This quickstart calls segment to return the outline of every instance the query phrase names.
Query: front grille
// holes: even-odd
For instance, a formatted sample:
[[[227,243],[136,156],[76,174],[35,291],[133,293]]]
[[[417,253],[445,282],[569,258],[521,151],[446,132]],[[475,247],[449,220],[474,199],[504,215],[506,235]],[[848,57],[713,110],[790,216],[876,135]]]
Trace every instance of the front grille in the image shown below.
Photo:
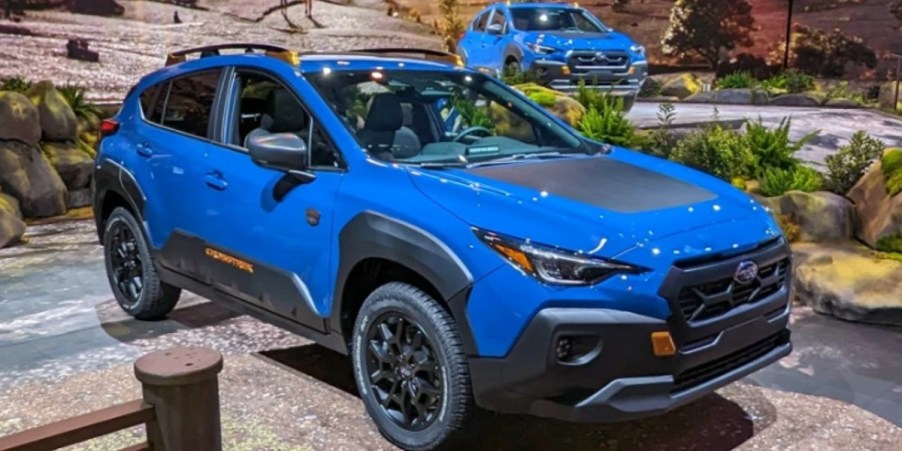
[[[788,343],[789,339],[789,330],[784,330],[745,348],[710,362],[689,369],[682,372],[675,377],[675,384],[670,393],[677,393],[699,385],[743,366],[762,357],[781,345]]]
[[[706,320],[720,316],[741,305],[758,302],[779,291],[786,281],[790,260],[786,258],[775,263],[760,268],[757,278],[752,282],[744,285],[734,281],[732,277],[725,278],[695,285],[683,287],[680,291],[678,297],[679,307],[685,319],[690,323]]]
[[[629,55],[623,51],[575,51],[570,54],[568,62],[572,70],[577,72],[594,69],[623,70],[629,66]]]

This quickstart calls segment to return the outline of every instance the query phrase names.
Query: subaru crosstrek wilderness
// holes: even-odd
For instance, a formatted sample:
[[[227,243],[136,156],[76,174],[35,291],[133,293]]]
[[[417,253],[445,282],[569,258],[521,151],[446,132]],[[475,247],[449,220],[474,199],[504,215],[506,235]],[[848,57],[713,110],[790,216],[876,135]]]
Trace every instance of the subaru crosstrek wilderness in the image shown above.
[[[470,24],[458,43],[458,52],[468,66],[484,72],[497,75],[507,72],[529,72],[537,74],[540,82],[556,90],[571,91],[577,89],[581,80],[587,87],[604,89],[615,95],[623,96],[626,109],[630,109],[648,75],[648,65],[644,47],[633,41],[626,35],[611,29],[589,11],[571,4],[528,3],[510,5],[496,2],[479,12]]]
[[[119,113],[104,122],[95,175],[95,211],[111,287],[121,308],[138,319],[162,318],[173,309],[183,288],[215,300],[351,355],[360,397],[384,436],[404,449],[433,449],[461,436],[476,406],[496,411],[592,422],[620,421],[658,414],[696,399],[773,362],[790,353],[788,323],[791,262],[787,244],[769,212],[746,195],[715,178],[665,160],[588,140],[528,99],[492,77],[459,66],[368,51],[333,54],[298,54],[274,47],[247,45],[247,53],[229,54],[225,45],[202,49],[206,57],[186,59],[187,51],[173,54],[169,66],[144,77],[127,96]]]

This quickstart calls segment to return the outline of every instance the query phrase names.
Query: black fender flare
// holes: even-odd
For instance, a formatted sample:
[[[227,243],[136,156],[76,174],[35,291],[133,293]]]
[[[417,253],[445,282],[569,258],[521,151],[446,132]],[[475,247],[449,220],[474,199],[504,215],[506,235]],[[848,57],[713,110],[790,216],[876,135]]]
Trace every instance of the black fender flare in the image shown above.
[[[144,223],[145,207],[147,200],[133,174],[121,165],[108,159],[103,159],[95,165],[92,179],[93,199],[93,207],[98,236],[101,243],[103,235],[103,222],[102,208],[109,194],[114,193],[126,201],[130,209],[136,216],[139,222]]]
[[[351,331],[341,331],[344,293],[349,276],[358,263],[370,258],[380,258],[398,263],[416,272],[433,285],[445,301],[458,326],[465,350],[470,355],[475,355],[476,347],[466,314],[466,305],[473,282],[473,276],[457,255],[444,243],[428,232],[412,224],[371,211],[365,211],[352,218],[339,233],[339,262],[330,323],[333,331],[342,334],[351,334]]]
[[[514,43],[510,43],[505,50],[504,55],[504,59],[503,63],[506,63],[507,60],[512,57],[517,60],[518,64],[521,65],[521,71],[522,69],[523,55],[523,51],[519,46]]]

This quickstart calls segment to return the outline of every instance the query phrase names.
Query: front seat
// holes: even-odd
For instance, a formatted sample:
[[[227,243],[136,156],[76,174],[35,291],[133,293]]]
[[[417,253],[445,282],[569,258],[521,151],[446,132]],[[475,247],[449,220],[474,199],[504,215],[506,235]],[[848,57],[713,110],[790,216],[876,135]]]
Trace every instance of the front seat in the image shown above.
[[[370,151],[376,153],[390,152],[394,158],[408,158],[418,154],[421,149],[420,140],[412,130],[403,126],[403,114],[401,104],[398,98],[390,93],[382,93],[374,96],[363,128],[358,134],[362,144]]]
[[[275,88],[267,96],[266,103],[259,127],[253,130],[245,137],[244,146],[247,147],[247,143],[252,137],[278,133],[294,133],[306,140],[305,130],[309,123],[308,116],[296,99],[285,88]]]

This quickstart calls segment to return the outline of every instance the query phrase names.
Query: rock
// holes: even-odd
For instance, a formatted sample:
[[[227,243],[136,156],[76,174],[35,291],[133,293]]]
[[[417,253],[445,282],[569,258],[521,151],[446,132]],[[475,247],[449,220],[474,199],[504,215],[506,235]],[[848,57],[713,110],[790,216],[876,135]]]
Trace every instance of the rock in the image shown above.
[[[27,95],[37,107],[39,114],[43,141],[75,141],[77,137],[78,123],[77,117],[63,96],[53,86],[50,81],[43,81],[30,88]]]
[[[91,205],[93,200],[93,194],[91,188],[85,188],[69,192],[68,201],[68,208],[71,209],[85,207]]]
[[[880,258],[878,254],[861,245],[853,243],[835,243],[830,245],[818,244],[797,244],[793,246],[797,264],[794,272],[793,287],[800,300],[820,313],[831,315],[844,320],[885,325],[902,326],[902,277],[902,262]]]
[[[67,192],[65,184],[44,155],[37,147],[29,146],[16,141],[0,141],[0,189],[16,198],[19,202],[20,209],[26,217],[44,217],[60,215],[66,212],[66,203]]]
[[[512,86],[516,89],[520,91],[544,107],[550,112],[559,118],[572,126],[576,126],[581,119],[586,110],[584,106],[568,94],[550,89],[533,83],[527,83]]]
[[[20,242],[21,239],[25,232],[26,227],[19,209],[18,201],[11,196],[0,192],[0,248]]]
[[[831,99],[827,101],[824,105],[831,108],[844,108],[848,109],[855,108],[860,108],[861,104],[853,100],[849,99],[841,99]]]
[[[754,104],[759,105],[767,104],[769,101],[769,95],[766,91],[755,89],[722,89],[724,90],[708,91],[696,94],[684,99],[685,102],[696,103],[736,104],[743,104],[750,105]]]
[[[114,0],[69,0],[67,7],[70,11],[75,13],[105,16],[120,16],[124,14],[125,9]]]
[[[650,97],[642,98],[643,101],[661,103],[675,103],[681,100],[679,97],[671,96],[654,96]]]
[[[811,93],[800,93],[796,94],[786,94],[778,96],[770,100],[771,105],[781,106],[802,107],[816,107],[822,105],[825,100],[824,96]]]
[[[19,93],[11,92],[0,92],[0,140],[15,140],[30,145],[36,145],[41,138],[41,130],[38,110],[32,102],[25,96]]]
[[[892,109],[902,109],[902,82],[894,82],[890,81],[885,83],[880,86],[879,95],[879,105],[881,108]],[[899,84],[899,95],[898,104],[894,105],[896,101],[896,85]]]
[[[701,81],[696,75],[689,73],[684,73],[665,82],[660,88],[659,95],[684,99],[688,97],[702,92],[703,87]]]
[[[854,227],[854,205],[844,197],[828,192],[819,192],[809,193],[798,191],[791,191],[781,196],[763,199],[763,203],[774,211],[778,215],[783,215],[799,226],[798,240],[804,242],[816,242],[846,240],[852,238]]]
[[[70,39],[67,43],[67,58],[72,59],[89,62],[99,62],[99,52],[88,49],[88,41],[81,39]]]
[[[876,162],[854,186],[846,196],[853,201],[857,213],[856,217],[855,230],[856,237],[872,248],[876,248],[880,239],[896,235],[902,234],[902,194],[898,193],[890,195],[887,188],[887,179],[883,169],[883,164],[897,152],[902,152],[900,149],[889,149],[884,154],[882,161]],[[896,174],[890,174],[891,178]]]
[[[93,158],[74,143],[68,142],[43,142],[42,149],[44,154],[50,162],[65,184],[67,189],[71,191],[87,187],[90,181],[93,169]]]

